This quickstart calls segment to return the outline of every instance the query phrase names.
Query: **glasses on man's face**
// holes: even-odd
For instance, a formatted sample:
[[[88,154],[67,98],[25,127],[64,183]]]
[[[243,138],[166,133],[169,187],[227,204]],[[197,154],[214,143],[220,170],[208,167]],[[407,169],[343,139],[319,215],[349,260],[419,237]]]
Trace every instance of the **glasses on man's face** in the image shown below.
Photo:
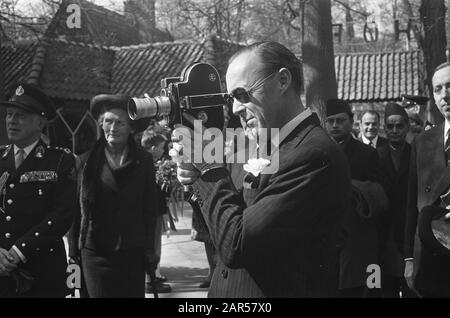
[[[229,98],[231,99],[231,103],[234,99],[243,104],[251,102],[250,101],[250,99],[253,92],[262,87],[263,84],[271,77],[277,73],[278,73],[278,70],[273,73],[259,81],[255,82],[255,84],[248,89],[246,89],[242,87],[238,87],[232,90],[233,91],[229,94]]]
[[[389,130],[393,130],[395,128],[399,130],[403,130],[406,126],[405,124],[399,123],[397,124],[386,124],[386,129]]]

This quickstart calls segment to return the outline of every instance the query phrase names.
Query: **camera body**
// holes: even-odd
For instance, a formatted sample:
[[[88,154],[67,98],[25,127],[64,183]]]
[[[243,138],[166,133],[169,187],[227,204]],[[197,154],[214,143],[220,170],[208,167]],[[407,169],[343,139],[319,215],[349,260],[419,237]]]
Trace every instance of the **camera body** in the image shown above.
[[[128,105],[128,113],[131,119],[135,120],[147,117],[164,118],[168,119],[169,125],[181,124],[192,128],[192,123],[183,116],[186,113],[191,115],[196,119],[202,121],[203,125],[207,128],[213,127],[223,129],[224,121],[223,105],[228,105],[229,101],[229,95],[221,92],[221,84],[220,77],[217,70],[211,65],[206,63],[193,63],[184,69],[180,77],[172,77],[161,79],[161,96],[151,97],[147,95],[145,98],[130,98]]]

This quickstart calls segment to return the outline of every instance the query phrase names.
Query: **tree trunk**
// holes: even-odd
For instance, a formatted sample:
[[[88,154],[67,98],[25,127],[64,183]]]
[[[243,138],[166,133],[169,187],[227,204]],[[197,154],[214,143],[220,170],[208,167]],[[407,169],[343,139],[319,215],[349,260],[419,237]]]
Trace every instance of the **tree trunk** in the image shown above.
[[[323,124],[326,118],[325,108],[327,99],[337,98],[337,87],[334,63],[334,54],[332,33],[331,12],[331,5],[330,0],[315,0],[306,2],[304,7],[303,30],[302,56],[303,62],[303,69],[306,97],[306,105],[310,107],[317,112]]]
[[[349,9],[346,9],[345,14],[346,27],[347,39],[351,41],[354,37],[354,31],[353,18]]]
[[[426,76],[427,86],[429,90],[430,102],[430,113],[432,122],[435,124],[441,123],[443,120],[442,116],[437,108],[433,99],[432,78],[434,69],[440,64],[446,61],[446,57],[445,52],[447,43],[446,39],[445,22],[445,0],[422,0],[420,10],[421,20],[423,25],[424,35],[423,48],[426,70]]]
[[[3,61],[4,59],[0,51],[0,102],[5,100],[5,87],[4,70]],[[1,51],[2,45],[2,41],[1,30],[0,32],[0,49]],[[1,29],[1,25],[0,27]]]
[[[420,50],[423,50],[423,36],[420,31],[420,27],[419,29],[413,22],[412,27],[412,29],[414,37],[418,45]],[[414,19],[414,15],[411,4],[409,0],[402,0],[403,6],[406,13],[409,18],[410,19]]]
[[[4,66],[3,63],[4,59],[1,53],[2,43],[2,33],[0,29],[0,102],[5,100],[6,91],[5,90]],[[6,112],[5,107],[0,107],[0,144],[4,144],[8,143],[8,140],[6,132],[6,125],[5,120]]]

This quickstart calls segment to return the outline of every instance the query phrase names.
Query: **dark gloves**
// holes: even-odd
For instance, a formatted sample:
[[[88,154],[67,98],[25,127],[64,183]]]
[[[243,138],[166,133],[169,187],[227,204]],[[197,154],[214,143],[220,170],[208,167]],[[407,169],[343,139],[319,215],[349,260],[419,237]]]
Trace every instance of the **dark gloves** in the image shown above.
[[[18,293],[23,293],[27,292],[31,289],[34,278],[29,271],[28,271],[24,269],[18,268],[11,273],[11,277],[14,279],[15,285],[15,292]]]

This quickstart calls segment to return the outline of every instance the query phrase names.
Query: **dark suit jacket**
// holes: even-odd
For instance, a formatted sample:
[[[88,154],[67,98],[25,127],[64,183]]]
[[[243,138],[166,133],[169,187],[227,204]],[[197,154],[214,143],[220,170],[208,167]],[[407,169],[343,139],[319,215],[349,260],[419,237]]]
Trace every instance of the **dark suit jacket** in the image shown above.
[[[67,266],[65,249],[62,238],[70,227],[76,207],[76,177],[74,156],[64,150],[46,146],[44,142],[40,141],[17,170],[15,170],[13,145],[9,146],[0,151],[0,175],[7,171],[11,173],[5,185],[5,191],[2,197],[4,214],[0,212],[0,247],[9,250],[13,245],[17,246],[27,259],[26,263],[19,266],[29,271],[35,280],[29,293],[21,296],[38,297],[63,297],[66,293],[66,270]],[[0,288],[11,284],[10,278],[0,278]]]
[[[355,209],[350,209],[346,214],[343,223],[342,239],[343,245],[340,263],[340,288],[351,288],[366,285],[367,273],[367,267],[371,264],[379,264],[379,232],[377,220],[373,218],[362,218]],[[351,176],[353,180],[364,181],[371,181],[384,186],[386,182],[379,161],[377,151],[373,148],[357,140],[350,138],[344,146],[344,151],[350,166]]]
[[[386,138],[379,136],[378,137],[376,146],[377,150],[379,147],[382,147],[388,144],[388,140]],[[360,140],[363,144],[362,138],[363,137],[359,138],[359,142]]]
[[[409,164],[411,152],[411,146],[406,142],[400,160],[399,170],[396,171],[391,155],[392,149],[388,144],[377,149],[380,159],[381,165],[388,179],[388,185],[387,193],[390,203],[389,212],[382,217],[381,226],[382,231],[381,235],[382,243],[381,250],[382,266],[382,271],[387,274],[403,278],[404,268],[403,251],[407,196],[408,182]]]
[[[320,126],[316,115],[312,115],[306,119],[281,143],[279,151],[279,171],[271,175],[262,175],[259,181],[259,187],[252,189],[244,188],[242,197],[236,190],[232,183],[229,172],[224,168],[215,169],[203,175],[193,186],[211,234],[213,242],[220,256],[212,281],[208,297],[306,297],[335,296],[338,284],[338,275],[337,271],[338,255],[336,244],[341,217],[348,208],[351,194],[350,175],[343,151],[331,140]]]
[[[416,137],[412,145],[409,176],[407,211],[405,235],[405,258],[414,257],[415,286],[419,290],[438,295],[446,296],[450,296],[450,265],[439,255],[433,253],[424,247],[417,234],[417,222],[419,214],[423,207],[430,205],[441,205],[439,196],[447,191],[450,185],[450,169],[446,167],[444,149],[444,123],[426,131]]]

